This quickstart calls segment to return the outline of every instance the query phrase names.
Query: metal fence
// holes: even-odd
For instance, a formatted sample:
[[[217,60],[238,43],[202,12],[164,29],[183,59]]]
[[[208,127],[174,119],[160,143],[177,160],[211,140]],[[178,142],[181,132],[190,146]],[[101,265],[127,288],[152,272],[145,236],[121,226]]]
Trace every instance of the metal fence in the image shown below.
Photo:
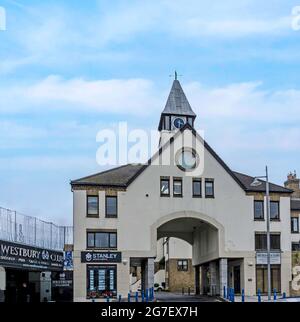
[[[48,249],[59,250],[63,250],[66,244],[73,244],[73,227],[67,226],[59,226],[52,223],[43,221],[37,218],[21,214],[15,211],[0,207],[0,239],[2,240],[25,244]]]

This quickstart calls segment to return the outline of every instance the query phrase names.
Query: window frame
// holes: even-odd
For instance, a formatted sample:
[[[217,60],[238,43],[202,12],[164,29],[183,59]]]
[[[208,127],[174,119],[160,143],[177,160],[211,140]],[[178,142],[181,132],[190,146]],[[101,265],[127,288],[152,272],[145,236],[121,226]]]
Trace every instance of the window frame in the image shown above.
[[[280,221],[280,201],[272,201],[271,199],[270,204],[270,221]],[[278,206],[278,218],[272,218],[271,215],[271,204],[277,204]]]
[[[163,197],[170,197],[170,192],[171,194],[170,187],[170,178],[165,177],[161,177],[160,180],[160,196]],[[168,194],[162,192],[162,182],[164,181],[168,182],[168,187],[169,189]]]
[[[193,198],[202,198],[202,178],[193,178],[192,181],[192,190]],[[200,185],[200,194],[195,194],[194,184],[196,183],[199,183]]]
[[[177,271],[182,272],[188,272],[189,268],[189,264],[187,259],[178,259],[177,262]],[[179,266],[179,262],[182,262],[181,266],[180,264]],[[186,262],[186,265],[182,264],[185,262]]]
[[[299,217],[291,217],[291,233],[296,234],[300,233],[299,232]],[[297,220],[297,230],[293,230],[293,220]]]
[[[265,205],[264,200],[254,200],[253,206],[254,206],[254,220],[257,221],[263,221],[265,220],[265,216],[264,205]],[[257,218],[255,215],[256,215],[255,208],[256,210],[255,205],[257,203],[262,203],[262,218]]]
[[[89,195],[89,193],[86,197],[86,217],[91,218],[99,218],[99,195]],[[97,213],[95,214],[89,214],[89,198],[97,198]]]
[[[173,197],[178,198],[182,198],[183,196],[183,179],[181,178],[173,178]],[[180,194],[176,194],[175,191],[175,183],[177,183],[180,182],[181,192]]]
[[[205,198],[211,198],[211,199],[215,198],[215,183],[214,179],[208,178],[206,178],[205,181]],[[207,193],[207,183],[212,183],[212,195],[208,194]]]
[[[256,252],[266,252],[267,250],[267,233],[265,232],[255,232],[254,248]],[[272,252],[276,252],[281,251],[281,234],[279,233],[273,232],[275,233],[270,233],[270,251]],[[263,236],[264,240],[260,243],[265,244],[265,248],[258,248],[257,246],[256,237],[259,236]],[[279,236],[279,248],[272,248],[272,238],[274,238],[274,236]]]
[[[106,197],[105,195],[105,217],[108,218],[118,218],[118,197],[116,196],[111,196],[107,195]],[[115,199],[116,201],[116,214],[108,214],[108,205],[107,200],[110,199]]]
[[[86,235],[86,249],[89,250],[117,250],[118,248],[118,236],[117,231],[109,231],[87,230]],[[109,246],[107,247],[96,247],[96,234],[108,234],[108,240]],[[116,235],[116,245],[117,246],[113,247],[110,246],[111,242],[111,235]],[[88,236],[89,234],[93,234],[94,236],[93,241],[94,239],[94,246],[89,246],[89,240]]]

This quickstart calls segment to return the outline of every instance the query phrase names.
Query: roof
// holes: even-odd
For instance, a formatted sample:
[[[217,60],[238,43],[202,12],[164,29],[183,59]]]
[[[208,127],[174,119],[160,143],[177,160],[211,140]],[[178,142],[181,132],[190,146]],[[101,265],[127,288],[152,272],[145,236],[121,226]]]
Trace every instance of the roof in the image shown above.
[[[148,162],[148,164],[130,164],[115,168],[73,181],[71,181],[71,186],[84,186],[88,185],[93,186],[116,187],[121,187],[126,188],[145,170],[157,154],[155,154]],[[253,187],[251,185],[255,178],[238,172],[233,172],[211,147],[204,141],[205,147],[213,156],[230,176],[237,182],[244,191],[249,192],[265,192],[266,188],[266,184],[264,180],[259,180],[263,183],[259,186]],[[270,183],[270,192],[285,193],[292,193],[292,190],[286,188],[272,183]],[[191,129],[197,136],[199,134],[187,123],[181,130],[176,133],[174,137],[164,145],[170,144],[178,134],[187,128]],[[157,153],[160,154],[164,147],[161,147]]]
[[[258,186],[251,186],[251,183],[254,181],[255,177],[254,177],[237,172],[233,172],[233,173],[242,184],[245,188],[246,193],[247,192],[265,192],[266,190],[266,182],[262,180],[259,180],[262,184]],[[270,192],[283,193],[292,193],[292,190],[286,188],[277,184],[269,183],[269,186]]]
[[[115,168],[86,177],[76,180],[70,182],[72,186],[84,185],[88,185],[110,187],[122,187],[126,188],[138,175],[147,165],[135,164],[129,164],[119,167]]]
[[[291,203],[291,210],[300,210],[300,200],[293,200],[292,198]]]
[[[178,80],[176,79],[175,79],[172,86],[166,105],[162,113],[163,114],[167,114],[184,115],[189,116],[196,117],[196,115],[193,111]]]

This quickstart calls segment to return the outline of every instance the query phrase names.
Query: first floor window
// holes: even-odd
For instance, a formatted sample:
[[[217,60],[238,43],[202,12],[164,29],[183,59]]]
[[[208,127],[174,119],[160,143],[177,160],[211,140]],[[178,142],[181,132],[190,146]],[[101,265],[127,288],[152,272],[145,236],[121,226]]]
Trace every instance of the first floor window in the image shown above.
[[[160,184],[160,188],[161,196],[170,196],[170,179],[168,178],[161,178]]]
[[[279,201],[271,201],[270,204],[270,220],[279,220],[280,218]]]
[[[188,260],[178,260],[177,263],[177,267],[178,271],[188,271]]]
[[[267,265],[257,265],[256,268],[256,281],[257,293],[259,289],[261,293],[266,294],[268,291],[267,267]],[[281,270],[280,265],[271,265],[271,288],[272,290],[276,289],[277,292],[281,292]]]
[[[99,210],[98,212],[99,206],[99,197],[97,196],[87,196],[87,216],[96,217],[99,215]]]
[[[113,266],[107,266],[105,265],[101,266],[87,265],[87,298],[99,298],[109,296],[114,298],[117,294],[117,289],[116,285],[117,277],[117,271],[116,266],[112,265]]]
[[[182,179],[177,179],[177,178],[175,179],[174,177],[173,184],[173,193],[174,197],[181,197],[183,195],[182,190]]]
[[[300,251],[300,243],[292,243],[292,251]]]
[[[202,183],[201,179],[194,178],[193,181],[193,197],[200,197],[202,196],[201,181]]]
[[[255,236],[255,250],[258,251],[266,251],[267,249],[267,234],[265,233],[256,233]],[[273,250],[279,250],[281,249],[280,240],[280,234],[276,234],[272,233],[271,235],[270,233],[270,249]]]
[[[214,180],[212,179],[206,179],[205,182],[205,197],[208,198],[214,198]]]
[[[299,233],[299,217],[292,217],[291,220],[291,232],[294,233]]]
[[[87,248],[89,249],[93,248],[100,249],[108,249],[113,248],[113,249],[117,248],[117,233],[115,232],[87,232]]]
[[[107,196],[106,199],[106,217],[116,217],[118,216],[117,205],[117,197],[115,196]]]
[[[264,203],[263,201],[259,201],[255,200],[254,203],[254,219],[257,220],[263,220],[264,218]]]

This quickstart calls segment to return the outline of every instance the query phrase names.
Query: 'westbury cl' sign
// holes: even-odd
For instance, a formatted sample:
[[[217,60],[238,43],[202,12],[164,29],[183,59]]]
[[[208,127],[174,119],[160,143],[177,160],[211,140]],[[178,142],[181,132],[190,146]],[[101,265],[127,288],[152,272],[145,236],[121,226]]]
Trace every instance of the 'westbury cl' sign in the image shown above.
[[[41,270],[63,270],[63,252],[54,251],[40,248],[3,241],[0,241],[0,265],[16,268],[38,269]]]

